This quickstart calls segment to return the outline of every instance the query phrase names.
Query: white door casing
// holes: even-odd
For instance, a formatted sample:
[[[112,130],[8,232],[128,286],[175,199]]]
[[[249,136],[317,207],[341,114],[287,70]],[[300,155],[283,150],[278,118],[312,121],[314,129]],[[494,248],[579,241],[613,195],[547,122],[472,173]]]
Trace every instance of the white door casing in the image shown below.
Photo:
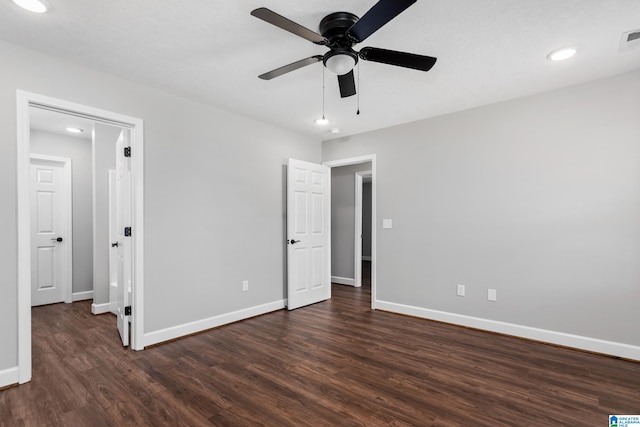
[[[376,226],[377,220],[376,206],[377,208],[376,195],[377,190],[376,155],[374,154],[323,162],[324,165],[330,168],[339,167],[364,163],[371,162],[371,182],[372,184],[371,215],[372,224],[371,231],[371,308],[376,310],[377,292],[377,232]]]
[[[287,177],[287,306],[290,310],[325,300],[331,298],[330,263],[330,172],[328,167],[294,159],[289,159]]]
[[[71,183],[71,159],[38,155],[31,155],[30,168],[31,240],[31,305],[35,306],[63,302],[71,303],[72,271],[72,214]]]
[[[132,227],[135,231],[131,238],[133,255],[132,270],[133,281],[132,285],[131,348],[141,351],[144,347],[144,182],[144,124],[141,119],[17,89],[16,93],[17,115],[17,215],[17,226],[18,248],[17,252],[18,270],[18,296],[17,300],[18,316],[18,368],[17,379],[20,384],[30,381],[32,376],[31,331],[31,278],[30,175],[30,108],[42,108],[67,114],[76,115],[126,129],[130,132],[130,142],[134,151],[131,162],[132,200],[133,207],[132,220]]]
[[[115,145],[116,155],[116,219],[117,253],[116,265],[117,269],[117,279],[115,308],[117,320],[117,328],[121,338],[123,346],[129,346],[129,315],[125,311],[129,304],[129,297],[132,279],[131,236],[125,234],[125,228],[131,227],[132,208],[131,201],[131,183],[130,158],[124,155],[124,147],[130,147],[128,135],[128,130],[123,130],[120,135]]]

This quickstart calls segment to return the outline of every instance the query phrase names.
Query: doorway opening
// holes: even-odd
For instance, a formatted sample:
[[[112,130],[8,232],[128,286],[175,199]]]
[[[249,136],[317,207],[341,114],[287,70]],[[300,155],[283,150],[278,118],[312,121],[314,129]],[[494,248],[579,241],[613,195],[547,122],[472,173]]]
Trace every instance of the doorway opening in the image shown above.
[[[32,265],[31,219],[33,214],[31,204],[31,116],[33,108],[55,112],[88,120],[95,123],[118,127],[125,130],[130,139],[131,149],[135,154],[131,156],[131,230],[131,267],[132,271],[131,290],[131,349],[140,350],[144,348],[143,335],[143,295],[144,285],[143,218],[144,164],[143,123],[140,119],[40,95],[17,90],[17,125],[18,177],[17,181],[18,205],[18,365],[18,380],[21,384],[30,381],[32,374],[31,333],[31,287]]]
[[[355,282],[354,286],[358,287],[363,286],[363,281],[370,286],[371,260],[371,230],[373,226],[371,215],[372,211],[372,204],[371,200],[372,192],[372,174],[370,170],[355,173],[355,216],[354,251],[355,255],[354,260]]]
[[[351,224],[346,229],[350,230],[344,236],[334,227],[340,219],[335,214],[334,205],[332,201],[332,237],[331,241],[332,255],[332,282],[355,286],[360,286],[362,282],[362,187],[363,183],[370,180],[371,189],[370,232],[370,264],[363,266],[370,269],[371,301],[371,308],[376,309],[376,178],[376,154],[368,155],[325,162],[322,164],[329,167],[333,179],[334,173],[344,167],[343,171],[348,171],[348,178],[345,185],[349,187],[350,193],[346,193],[346,202],[349,206],[349,211],[344,217],[345,222]],[[337,262],[344,263],[344,273],[341,274]],[[343,238],[349,240],[343,244],[338,242]],[[332,187],[332,200],[337,188]],[[360,198],[360,207],[356,206],[358,198]]]

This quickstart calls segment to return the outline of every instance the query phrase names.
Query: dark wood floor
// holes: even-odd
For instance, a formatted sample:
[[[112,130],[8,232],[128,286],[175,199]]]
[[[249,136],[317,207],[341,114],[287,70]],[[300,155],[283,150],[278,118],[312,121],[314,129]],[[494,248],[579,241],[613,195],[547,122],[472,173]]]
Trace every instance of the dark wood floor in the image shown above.
[[[136,425],[163,426],[389,426],[606,426],[609,414],[640,414],[640,363],[585,353],[369,309],[371,289],[333,285],[333,299],[291,312],[282,310],[138,352],[128,351],[119,346],[112,315],[92,316],[87,302],[33,308],[33,379],[30,383],[0,391],[0,426],[113,426]]]

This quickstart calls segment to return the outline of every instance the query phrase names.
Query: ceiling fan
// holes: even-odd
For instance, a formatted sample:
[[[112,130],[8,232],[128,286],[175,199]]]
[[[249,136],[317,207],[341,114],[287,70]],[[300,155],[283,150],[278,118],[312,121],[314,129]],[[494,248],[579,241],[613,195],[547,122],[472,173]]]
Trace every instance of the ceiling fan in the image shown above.
[[[345,98],[356,94],[356,89],[353,69],[359,59],[429,72],[438,59],[433,57],[372,47],[364,47],[358,52],[353,49],[354,45],[363,41],[418,0],[379,0],[361,19],[349,12],[334,12],[324,17],[319,24],[319,34],[264,7],[252,10],[251,15],[312,42],[318,45],[328,46],[329,51],[323,55],[315,55],[278,68],[263,74],[258,78],[269,80],[308,65],[322,61],[325,67],[337,75],[341,97]]]

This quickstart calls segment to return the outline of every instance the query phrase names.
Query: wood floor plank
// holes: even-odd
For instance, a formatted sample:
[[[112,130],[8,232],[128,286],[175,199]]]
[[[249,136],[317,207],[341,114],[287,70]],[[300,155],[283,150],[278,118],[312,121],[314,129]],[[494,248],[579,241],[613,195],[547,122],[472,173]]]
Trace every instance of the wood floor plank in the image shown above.
[[[333,285],[331,300],[289,312],[282,310],[137,352],[129,351],[119,344],[113,315],[91,316],[89,301],[33,308],[33,379],[30,383],[0,391],[0,426],[208,426],[508,426],[605,425],[609,414],[640,414],[640,363],[632,362],[394,314],[370,310],[370,292],[364,266],[363,288]]]

